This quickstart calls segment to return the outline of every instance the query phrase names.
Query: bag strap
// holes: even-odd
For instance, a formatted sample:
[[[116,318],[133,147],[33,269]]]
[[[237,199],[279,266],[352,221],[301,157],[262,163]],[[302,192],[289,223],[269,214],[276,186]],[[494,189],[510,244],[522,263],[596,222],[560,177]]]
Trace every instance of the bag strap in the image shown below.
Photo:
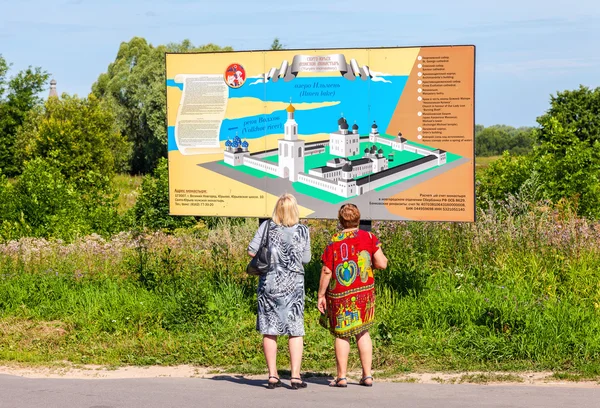
[[[267,230],[263,232],[263,235],[261,241],[261,247],[266,247],[268,244],[270,225],[271,221],[269,220],[267,220],[265,230]]]

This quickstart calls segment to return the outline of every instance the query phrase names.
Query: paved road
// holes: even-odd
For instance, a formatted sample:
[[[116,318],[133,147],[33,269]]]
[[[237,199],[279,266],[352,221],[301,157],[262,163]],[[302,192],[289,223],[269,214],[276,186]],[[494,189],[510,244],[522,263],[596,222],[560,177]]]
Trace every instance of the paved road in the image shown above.
[[[372,389],[351,384],[345,389],[334,389],[327,387],[324,379],[309,379],[309,387],[304,390],[292,390],[287,387],[274,390],[264,389],[264,380],[254,380],[225,375],[209,379],[182,378],[124,379],[117,380],[101,379],[32,379],[0,374],[0,408],[91,408],[242,407],[246,408],[293,407],[406,407],[481,408],[494,407],[520,407],[535,408],[570,407],[583,408],[600,406],[600,388],[533,386],[438,385],[433,384],[377,383]]]

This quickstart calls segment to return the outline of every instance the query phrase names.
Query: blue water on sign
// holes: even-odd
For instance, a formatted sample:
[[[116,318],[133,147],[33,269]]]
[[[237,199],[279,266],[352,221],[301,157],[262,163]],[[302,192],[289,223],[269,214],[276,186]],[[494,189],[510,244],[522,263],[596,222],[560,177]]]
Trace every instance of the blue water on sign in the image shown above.
[[[166,81],[166,85],[172,87],[176,87],[183,91],[183,83],[178,83],[173,79],[167,79]]]
[[[289,103],[291,98],[292,104],[332,102],[336,105],[307,110],[296,110],[295,119],[298,124],[298,133],[302,135],[333,132],[338,129],[337,121],[342,114],[347,119],[350,129],[355,122],[359,127],[359,134],[364,135],[369,133],[372,124],[375,120],[381,133],[385,131],[395,110],[407,80],[408,76],[392,76],[384,78],[389,82],[364,81],[359,79],[351,81],[341,77],[317,77],[305,78],[299,77],[289,82],[281,80],[264,84],[250,85],[250,80],[239,89],[229,89],[229,98],[253,97],[264,101]],[[253,139],[273,134],[282,134],[284,124],[287,119],[287,112],[283,109],[269,114],[263,114],[237,119],[226,119],[222,122],[219,137],[222,141],[235,136],[236,132],[243,139]],[[169,127],[169,150],[176,150],[173,127]],[[181,89],[183,85],[167,79],[167,86],[176,86]]]

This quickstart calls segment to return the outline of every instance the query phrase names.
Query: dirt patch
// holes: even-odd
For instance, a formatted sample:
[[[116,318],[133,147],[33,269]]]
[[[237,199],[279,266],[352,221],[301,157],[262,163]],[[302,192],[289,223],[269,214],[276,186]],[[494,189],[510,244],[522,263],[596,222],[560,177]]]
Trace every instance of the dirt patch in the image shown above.
[[[21,346],[27,346],[35,342],[54,342],[61,339],[68,334],[69,328],[67,324],[58,320],[52,321],[39,321],[16,319],[0,319],[0,337],[18,339]]]
[[[62,362],[58,365],[53,367],[43,366],[26,366],[19,364],[11,364],[0,366],[0,374],[34,378],[98,379],[151,378],[212,378],[226,374],[230,376],[239,376],[249,379],[265,379],[267,375],[243,375],[230,373],[223,369],[191,366],[192,365],[166,366],[149,366],[145,367],[133,366],[114,368],[91,365],[73,365],[67,362]],[[568,381],[557,379],[552,372],[457,372],[453,373],[441,372],[432,373],[410,373],[378,379],[377,373],[373,373],[377,382],[396,382],[426,384],[473,384],[489,386],[509,385],[532,386],[554,386],[584,388],[600,388],[598,381]],[[348,373],[349,382],[357,382],[360,378],[360,372]]]

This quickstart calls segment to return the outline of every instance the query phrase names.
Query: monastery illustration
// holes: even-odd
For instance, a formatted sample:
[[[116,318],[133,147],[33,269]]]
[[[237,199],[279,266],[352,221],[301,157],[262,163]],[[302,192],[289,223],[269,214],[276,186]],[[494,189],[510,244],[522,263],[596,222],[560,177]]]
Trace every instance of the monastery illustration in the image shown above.
[[[346,198],[362,194],[403,178],[446,163],[446,152],[438,149],[432,151],[408,144],[406,139],[400,135],[392,139],[381,136],[374,121],[368,136],[359,136],[358,127],[355,123],[350,130],[346,119],[342,116],[338,121],[338,130],[331,133],[328,140],[307,143],[298,137],[298,124],[294,119],[295,109],[291,103],[287,108],[287,120],[284,126],[284,138],[278,141],[278,149],[249,153],[249,142],[241,140],[238,136],[225,142],[224,162],[232,166],[245,166],[295,182],[299,182]],[[423,157],[391,168],[382,149],[377,149],[376,143],[390,147],[394,151],[410,151]],[[305,157],[324,153],[329,145],[329,154],[337,157],[326,162],[324,166],[305,170]],[[374,145],[365,149],[361,158],[350,160],[349,156],[358,156],[361,142],[367,142]],[[277,153],[278,159],[277,163],[264,159]]]

